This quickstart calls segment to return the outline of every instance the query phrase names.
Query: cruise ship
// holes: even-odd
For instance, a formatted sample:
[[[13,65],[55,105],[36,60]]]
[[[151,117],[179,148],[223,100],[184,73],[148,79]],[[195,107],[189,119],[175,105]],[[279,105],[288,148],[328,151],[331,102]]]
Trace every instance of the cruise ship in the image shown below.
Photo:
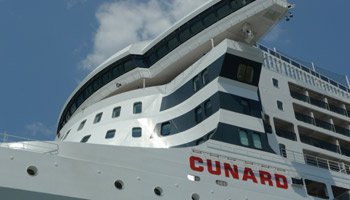
[[[350,200],[350,93],[349,82],[338,80],[285,54],[259,44],[260,39],[267,34],[276,23],[288,17],[292,5],[285,0],[211,0],[182,19],[153,40],[132,44],[109,58],[86,77],[67,100],[59,117],[56,141],[18,141],[5,134],[0,147],[0,200],[79,200],[83,199],[108,200],[162,199],[167,200],[284,200],[324,199]]]

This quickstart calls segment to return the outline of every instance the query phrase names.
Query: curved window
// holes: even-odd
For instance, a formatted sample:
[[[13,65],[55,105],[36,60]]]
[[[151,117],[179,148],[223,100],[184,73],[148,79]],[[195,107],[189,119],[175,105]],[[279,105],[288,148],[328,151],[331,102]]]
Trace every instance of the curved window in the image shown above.
[[[239,130],[240,143],[245,146],[249,146],[248,134],[247,133],[245,130]]]
[[[85,143],[90,139],[91,135],[86,135],[88,136],[84,136],[81,140],[80,142],[83,143]]]
[[[104,113],[100,113],[96,115],[93,123],[95,124],[100,122],[101,121],[102,115]]]
[[[253,146],[258,149],[262,149],[262,147],[261,138],[259,134],[255,133],[253,133],[252,136],[253,142]]]
[[[139,127],[134,127],[132,130],[132,137],[137,138],[138,138],[142,136],[142,129]]]
[[[105,139],[109,139],[114,138],[116,131],[117,130],[111,130],[107,131],[107,132],[105,136]]]
[[[133,109],[133,113],[136,114],[138,114],[142,112],[142,102],[138,102],[134,103]]]
[[[114,107],[112,114],[112,118],[116,118],[120,116],[121,108],[122,107],[116,107],[115,109]]]
[[[204,104],[204,106],[205,116],[208,117],[212,114],[212,104],[210,100],[207,100]]]
[[[81,122],[77,130],[79,131],[79,130],[83,129],[84,126],[86,122],[86,120],[85,120]]]

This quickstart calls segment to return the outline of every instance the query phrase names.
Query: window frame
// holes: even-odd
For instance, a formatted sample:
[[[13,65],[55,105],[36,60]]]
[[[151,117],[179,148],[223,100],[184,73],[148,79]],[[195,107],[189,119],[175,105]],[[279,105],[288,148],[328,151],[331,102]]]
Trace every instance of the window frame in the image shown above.
[[[78,127],[77,131],[79,131],[83,129],[87,121],[87,119],[86,119],[82,121],[81,122]]]
[[[133,114],[138,114],[142,113],[142,106],[143,106],[141,101],[137,102],[136,101],[133,105]]]
[[[263,143],[262,145],[261,135],[259,133],[253,132],[252,135],[252,139],[253,147],[257,149],[263,149]],[[257,146],[256,140],[257,141],[259,142]],[[258,138],[258,140],[255,139]]]
[[[141,138],[142,136],[142,128],[140,127],[133,127],[132,130],[132,137],[135,138]],[[139,134],[140,135],[136,135],[134,134],[138,133],[134,131],[139,131],[139,132],[140,133]]]
[[[194,110],[195,117],[195,121],[197,124],[202,122],[204,120],[203,111],[202,107],[201,106],[197,106]]]
[[[80,143],[87,143],[91,137],[91,133],[90,135],[85,135],[80,141]]]
[[[238,133],[239,135],[239,141],[242,146],[249,147],[250,145],[248,134],[248,131],[247,131],[243,129],[239,129]],[[242,134],[243,132],[245,136],[244,137],[243,139]],[[244,138],[244,142],[243,140]],[[245,142],[246,140],[246,144]]]
[[[121,111],[121,106],[116,106],[118,107],[114,107],[112,113],[112,118],[116,118],[120,117]],[[118,112],[116,112],[117,110]],[[117,113],[117,115],[115,114]]]
[[[105,139],[111,139],[115,137],[116,131],[115,129],[110,129],[112,130],[108,130],[105,135]],[[111,134],[112,133],[114,134]]]
[[[171,125],[170,121],[166,121],[168,122],[164,122],[161,124],[160,131],[160,135],[163,136],[167,136],[171,135]],[[164,134],[164,130],[166,126],[168,129],[167,133],[166,131],[167,134]],[[168,126],[170,127],[167,127]]]
[[[99,112],[101,113],[96,114],[94,119],[93,124],[97,124],[98,123],[102,120],[103,112]]]

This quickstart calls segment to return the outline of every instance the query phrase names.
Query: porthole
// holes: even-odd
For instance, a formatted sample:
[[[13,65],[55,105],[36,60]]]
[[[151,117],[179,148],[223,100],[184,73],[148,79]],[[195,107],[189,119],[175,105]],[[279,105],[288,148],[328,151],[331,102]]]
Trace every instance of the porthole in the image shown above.
[[[154,189],[154,193],[158,196],[162,196],[163,195],[163,191],[162,188],[158,187],[157,187],[155,188]]]
[[[196,193],[192,194],[192,195],[191,199],[194,200],[199,200],[200,198],[200,196]]]
[[[114,184],[117,189],[122,190],[124,188],[124,184],[123,181],[119,180],[117,180],[117,182],[116,180]]]
[[[38,174],[38,170],[37,167],[33,166],[29,166],[27,169],[27,171],[28,175],[32,176],[36,176]]]

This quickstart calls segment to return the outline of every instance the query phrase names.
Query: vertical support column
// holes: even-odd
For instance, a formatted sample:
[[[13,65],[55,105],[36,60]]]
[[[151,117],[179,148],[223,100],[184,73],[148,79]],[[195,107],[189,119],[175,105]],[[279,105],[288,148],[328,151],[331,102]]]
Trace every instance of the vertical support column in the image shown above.
[[[211,38],[211,45],[213,49],[215,46],[214,40],[215,39]]]
[[[350,83],[347,75],[345,75],[345,77],[347,84],[348,88],[350,88]]]
[[[146,86],[146,82],[144,77],[143,79],[143,88],[147,87]]]

